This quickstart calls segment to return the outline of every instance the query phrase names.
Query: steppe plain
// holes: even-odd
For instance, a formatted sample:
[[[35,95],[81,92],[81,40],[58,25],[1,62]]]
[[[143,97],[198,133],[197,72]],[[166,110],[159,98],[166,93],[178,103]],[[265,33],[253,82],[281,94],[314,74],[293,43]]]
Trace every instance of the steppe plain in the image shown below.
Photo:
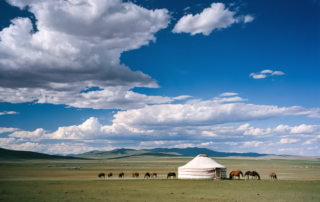
[[[8,161],[0,163],[0,201],[40,201],[44,202],[59,201],[128,201],[132,202],[139,201],[143,202],[162,201],[238,201],[320,201],[320,161],[315,158],[304,158],[298,159],[292,158],[268,159],[268,157],[260,158],[212,158],[217,162],[225,166],[228,173],[234,170],[250,171],[255,170],[260,174],[262,180],[255,180],[242,178],[238,180],[192,180],[166,179],[166,173],[171,172],[177,172],[178,167],[183,165],[193,159],[189,157],[133,156],[125,158],[117,158],[102,160],[97,159],[89,160],[46,160]],[[143,179],[145,172],[158,172],[158,178]],[[114,174],[111,178],[99,179],[98,174],[102,172]],[[278,175],[278,180],[270,180],[268,174],[274,172]],[[140,172],[140,178],[134,180],[131,176],[131,172]],[[125,179],[117,178],[120,171],[125,173]],[[66,169],[71,167],[81,167],[81,169]]]

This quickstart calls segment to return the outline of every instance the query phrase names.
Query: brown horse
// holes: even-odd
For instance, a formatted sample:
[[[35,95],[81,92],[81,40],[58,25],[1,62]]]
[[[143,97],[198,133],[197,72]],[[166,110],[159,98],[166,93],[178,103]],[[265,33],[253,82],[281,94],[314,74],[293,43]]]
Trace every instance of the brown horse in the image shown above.
[[[151,177],[153,177],[157,178],[157,173],[153,172],[152,174],[151,172]]]
[[[108,178],[112,177],[112,175],[114,174],[110,173],[108,174]]]
[[[257,176],[259,181],[260,179],[260,178],[259,174],[255,171],[247,171],[245,174],[246,177],[247,175],[249,180],[249,176],[252,176],[252,180],[254,176],[256,178]]]
[[[139,173],[137,172],[133,172],[132,175],[133,178],[139,178]]]
[[[105,179],[105,173],[99,173],[98,176],[101,180],[101,177],[104,177]]]
[[[122,171],[119,175],[119,178],[124,178],[124,173]]]
[[[273,179],[277,179],[277,175],[274,173],[270,173],[269,176],[269,178]]]
[[[240,174],[243,178],[243,174],[239,169],[238,171],[234,171],[230,172],[229,179],[233,179],[235,175],[236,176],[237,176],[239,180],[240,178]]]

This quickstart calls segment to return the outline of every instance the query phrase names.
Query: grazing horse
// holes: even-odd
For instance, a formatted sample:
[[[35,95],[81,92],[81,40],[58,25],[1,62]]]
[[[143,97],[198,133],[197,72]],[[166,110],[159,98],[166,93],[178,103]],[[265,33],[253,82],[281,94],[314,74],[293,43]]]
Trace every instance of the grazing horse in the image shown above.
[[[252,180],[254,176],[256,178],[257,176],[259,181],[260,180],[260,176],[259,175],[256,171],[252,171],[251,173],[251,171],[247,171],[245,174],[246,177],[247,175],[249,180],[249,176],[252,176]]]
[[[230,172],[229,178],[232,179],[235,177],[233,176],[237,176],[239,180],[240,178],[240,174],[243,178],[243,174],[239,169],[238,171],[234,171]]]
[[[110,173],[108,174],[108,178],[112,177],[112,175],[114,174]]]
[[[157,173],[153,172],[152,174],[151,172],[151,177],[153,177],[157,178]]]
[[[167,180],[170,176],[170,179],[172,177],[176,178],[176,173],[174,172],[169,172],[167,175]]]
[[[124,173],[122,171],[119,175],[119,178],[124,178]]]
[[[277,175],[274,173],[270,173],[269,177],[272,179],[277,179]]]
[[[144,177],[145,179],[146,177],[149,178],[150,177],[150,173],[148,172],[147,172]]]
[[[139,173],[137,172],[133,172],[132,175],[133,178],[139,178]]]
[[[101,177],[104,177],[105,179],[105,173],[99,173],[98,176],[101,180]]]

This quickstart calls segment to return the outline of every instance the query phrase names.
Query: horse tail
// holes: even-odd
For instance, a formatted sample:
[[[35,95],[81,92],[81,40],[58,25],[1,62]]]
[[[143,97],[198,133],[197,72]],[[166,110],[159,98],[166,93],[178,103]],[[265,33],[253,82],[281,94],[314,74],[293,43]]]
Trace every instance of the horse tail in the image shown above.
[[[277,175],[275,173],[275,179],[277,179]]]
[[[232,173],[234,172],[230,172],[229,176],[230,180],[232,177]]]
[[[243,178],[243,174],[241,170],[240,173]]]

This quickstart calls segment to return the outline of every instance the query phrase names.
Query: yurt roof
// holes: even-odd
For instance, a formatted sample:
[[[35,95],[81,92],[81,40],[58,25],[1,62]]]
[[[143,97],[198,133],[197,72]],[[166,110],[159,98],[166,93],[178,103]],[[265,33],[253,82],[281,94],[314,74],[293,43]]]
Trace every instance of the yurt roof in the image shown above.
[[[178,168],[181,169],[185,169],[192,168],[196,169],[207,168],[225,168],[224,166],[219,164],[212,159],[210,158],[206,155],[201,154],[199,155],[185,165]]]

